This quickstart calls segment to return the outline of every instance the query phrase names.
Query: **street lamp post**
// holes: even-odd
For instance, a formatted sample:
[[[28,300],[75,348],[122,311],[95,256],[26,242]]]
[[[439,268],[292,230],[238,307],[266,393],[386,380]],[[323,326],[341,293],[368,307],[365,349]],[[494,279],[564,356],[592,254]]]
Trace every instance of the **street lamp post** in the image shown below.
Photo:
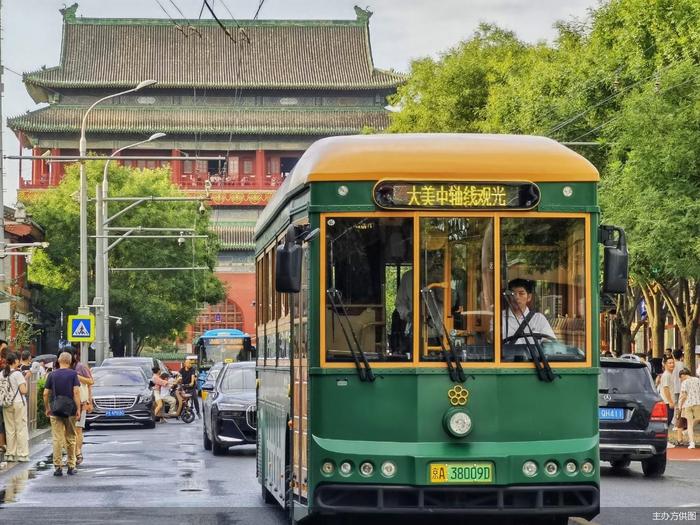
[[[108,265],[108,252],[105,241],[104,230],[108,222],[108,167],[111,160],[123,151],[164,137],[166,133],[155,133],[146,139],[123,147],[115,151],[104,164],[102,185],[97,184],[96,193],[98,200],[96,207],[96,242],[95,265],[95,293],[96,297],[95,304],[100,304],[99,296],[101,295],[102,308],[97,307],[95,327],[96,339],[96,362],[98,366],[105,359],[109,346],[109,288]]]
[[[89,313],[88,298],[88,243],[87,220],[87,179],[84,161],[80,163],[80,313],[83,314]],[[82,158],[87,155],[86,130],[87,118],[92,109],[104,101],[140,90],[146,87],[156,84],[157,80],[144,80],[134,88],[104,97],[98,100],[91,105],[84,114],[81,125],[79,145],[79,153]],[[81,343],[81,361],[86,364],[88,359],[87,347],[86,343]]]

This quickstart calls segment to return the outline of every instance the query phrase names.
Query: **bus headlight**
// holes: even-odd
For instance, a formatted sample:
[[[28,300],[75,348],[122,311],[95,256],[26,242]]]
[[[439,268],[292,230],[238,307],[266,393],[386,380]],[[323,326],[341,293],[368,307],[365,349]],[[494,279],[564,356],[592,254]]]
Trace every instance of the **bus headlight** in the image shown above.
[[[558,468],[559,468],[556,462],[552,461],[547,461],[544,466],[544,470],[547,475],[551,476],[555,476],[558,472]]]
[[[339,469],[340,473],[345,476],[349,476],[351,474],[352,470],[352,464],[348,461],[344,461],[344,462],[340,464]]]
[[[374,470],[373,464],[369,462],[365,462],[360,465],[360,466],[359,470],[362,475],[366,477],[370,477],[373,474]]]
[[[472,428],[472,421],[469,415],[463,409],[454,409],[454,408],[447,411],[443,419],[443,423],[447,431],[454,437],[461,438],[469,434]]]
[[[528,477],[532,477],[536,476],[538,469],[537,464],[533,461],[529,460],[524,463],[522,469],[523,474]]]
[[[393,462],[389,461],[385,461],[381,466],[381,472],[383,476],[389,478],[393,477],[396,473],[397,468],[396,467],[396,466]]]
[[[567,461],[565,465],[565,470],[567,474],[572,475],[576,474],[577,470],[577,466],[575,462],[572,459],[571,461]]]
[[[586,460],[581,466],[581,472],[585,475],[590,475],[592,474],[594,470],[594,466],[592,462],[590,460]]]
[[[325,461],[322,465],[321,470],[323,474],[328,475],[332,475],[335,469],[333,462],[329,461]]]

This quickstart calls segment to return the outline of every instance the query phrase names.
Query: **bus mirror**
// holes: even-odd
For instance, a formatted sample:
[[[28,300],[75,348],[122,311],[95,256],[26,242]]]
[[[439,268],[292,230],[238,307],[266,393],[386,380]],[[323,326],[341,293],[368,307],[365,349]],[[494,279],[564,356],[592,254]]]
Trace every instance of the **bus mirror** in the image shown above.
[[[276,258],[275,285],[277,293],[298,293],[301,288],[301,274],[303,251],[302,246],[294,242],[285,242],[279,244],[276,249]]]
[[[628,253],[624,231],[620,228],[612,226],[601,226],[600,230],[601,236],[601,241],[604,245],[603,277],[602,290],[603,293],[623,294],[627,292],[628,278]],[[614,232],[617,232],[617,239],[614,238]]]

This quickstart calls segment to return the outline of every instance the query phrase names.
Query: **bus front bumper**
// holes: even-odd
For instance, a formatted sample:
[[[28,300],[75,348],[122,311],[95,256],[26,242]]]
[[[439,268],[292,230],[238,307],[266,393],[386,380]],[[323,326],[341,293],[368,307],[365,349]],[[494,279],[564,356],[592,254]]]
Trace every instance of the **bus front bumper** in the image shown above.
[[[321,484],[315,489],[314,504],[316,510],[325,513],[445,514],[494,515],[543,516],[574,516],[591,519],[599,513],[599,488],[594,485],[577,484],[500,486],[479,487],[382,485],[360,484]]]

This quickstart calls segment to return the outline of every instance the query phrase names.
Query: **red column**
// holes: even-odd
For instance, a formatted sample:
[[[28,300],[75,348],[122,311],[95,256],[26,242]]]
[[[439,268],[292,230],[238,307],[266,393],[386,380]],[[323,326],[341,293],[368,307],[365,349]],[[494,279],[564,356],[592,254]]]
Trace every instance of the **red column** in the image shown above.
[[[42,166],[42,161],[39,159],[32,159],[32,185],[35,186],[39,185],[41,180]],[[41,154],[38,147],[34,147],[32,150],[32,156],[38,156]]]
[[[264,150],[260,149],[256,151],[255,170],[256,187],[263,187],[265,184],[265,175],[266,161],[265,154]]]
[[[171,161],[171,179],[173,183],[179,187],[181,186],[182,176],[182,161],[176,160]],[[176,157],[181,157],[181,152],[177,149],[173,149],[171,152],[171,156]]]

